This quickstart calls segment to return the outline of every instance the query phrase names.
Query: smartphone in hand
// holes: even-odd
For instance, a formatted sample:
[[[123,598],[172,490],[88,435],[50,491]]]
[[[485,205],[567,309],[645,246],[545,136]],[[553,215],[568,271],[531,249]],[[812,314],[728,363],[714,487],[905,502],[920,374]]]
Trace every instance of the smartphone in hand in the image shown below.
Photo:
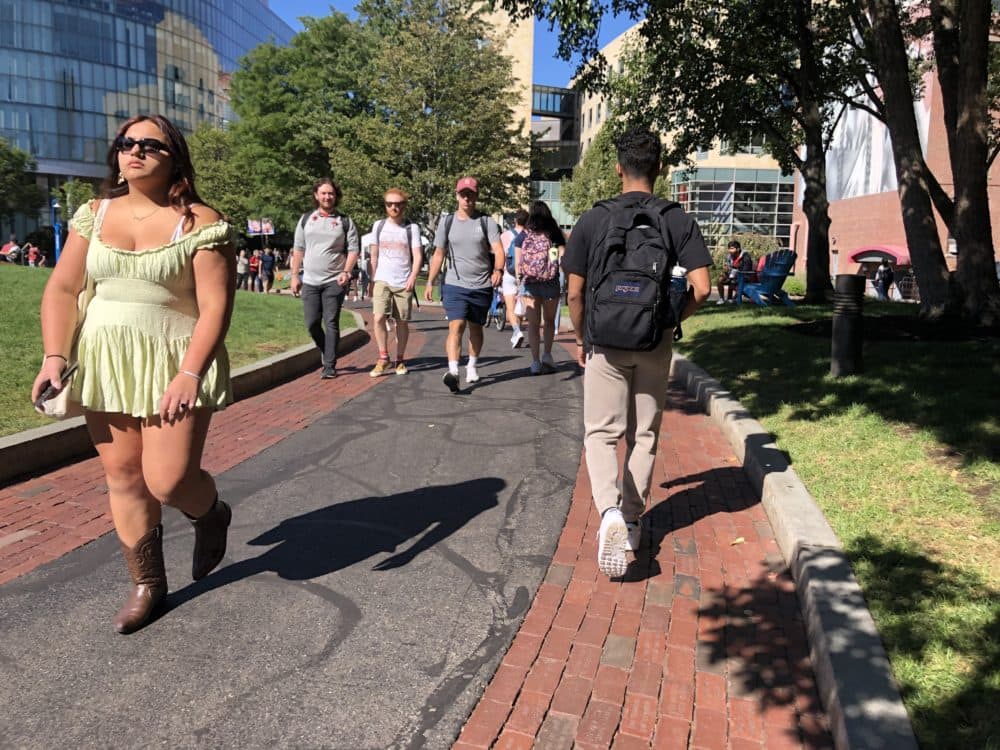
[[[39,397],[34,403],[34,407],[37,412],[44,415],[46,413],[44,406],[45,402],[57,395],[63,389],[56,389],[50,381],[42,391]],[[61,374],[60,379],[64,388],[68,387],[68,382],[75,373],[78,367],[78,363],[73,363],[65,368]]]

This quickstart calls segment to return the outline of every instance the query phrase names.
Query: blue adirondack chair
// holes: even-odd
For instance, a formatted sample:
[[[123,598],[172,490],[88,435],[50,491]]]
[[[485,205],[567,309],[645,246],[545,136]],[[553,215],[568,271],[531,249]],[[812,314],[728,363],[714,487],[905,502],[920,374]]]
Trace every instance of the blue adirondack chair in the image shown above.
[[[789,249],[785,249],[766,254],[764,266],[758,275],[758,281],[746,283],[741,275],[737,291],[737,303],[742,304],[744,295],[759,306],[768,306],[772,304],[794,305],[782,287],[787,277],[794,267],[797,253]]]

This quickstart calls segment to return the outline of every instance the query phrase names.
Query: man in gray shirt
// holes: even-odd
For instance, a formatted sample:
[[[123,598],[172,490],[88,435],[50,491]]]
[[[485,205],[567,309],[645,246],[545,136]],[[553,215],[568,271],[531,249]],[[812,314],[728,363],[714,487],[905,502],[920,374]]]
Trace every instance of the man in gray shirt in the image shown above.
[[[469,356],[466,371],[466,383],[478,382],[477,361],[483,345],[483,330],[495,288],[500,285],[504,266],[504,257],[499,228],[494,220],[477,212],[478,184],[474,177],[461,177],[456,185],[457,212],[441,216],[435,236],[435,251],[430,263],[425,295],[427,302],[432,300],[433,284],[447,256],[448,266],[442,289],[442,299],[449,325],[446,347],[448,369],[442,380],[454,394],[459,390],[458,370],[464,330],[469,329]]]
[[[322,379],[336,378],[337,347],[339,342],[339,316],[352,271],[357,261],[359,250],[359,240],[355,224],[347,216],[335,210],[341,196],[340,188],[329,178],[323,178],[314,185],[313,194],[317,209],[303,215],[296,228],[291,263],[291,288],[294,295],[301,291],[306,326],[322,356]]]

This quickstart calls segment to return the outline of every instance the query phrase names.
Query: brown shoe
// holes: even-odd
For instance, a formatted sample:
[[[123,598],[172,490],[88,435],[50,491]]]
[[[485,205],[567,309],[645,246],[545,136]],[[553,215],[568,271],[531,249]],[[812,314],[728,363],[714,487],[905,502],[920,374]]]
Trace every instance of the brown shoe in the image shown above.
[[[133,584],[129,597],[114,618],[114,627],[120,634],[127,634],[139,629],[147,623],[155,610],[165,599],[167,592],[167,584],[162,547],[162,524],[147,533],[131,548],[121,544],[122,550]]]
[[[231,508],[217,497],[209,510],[202,517],[190,520],[195,530],[195,543],[192,564],[192,577],[196,581],[208,575],[223,559],[227,544],[227,533],[232,517]]]

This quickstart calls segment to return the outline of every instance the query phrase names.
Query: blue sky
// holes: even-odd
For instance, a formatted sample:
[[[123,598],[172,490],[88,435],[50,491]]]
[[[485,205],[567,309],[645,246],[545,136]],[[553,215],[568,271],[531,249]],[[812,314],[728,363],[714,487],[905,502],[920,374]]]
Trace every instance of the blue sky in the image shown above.
[[[554,57],[554,51],[557,47],[557,31],[549,31],[545,22],[536,22],[534,41],[534,70],[533,83],[558,86],[565,86],[571,78],[578,60],[567,62]],[[333,2],[326,0],[271,0],[270,5],[272,10],[295,30],[301,30],[302,26],[297,19],[303,16],[312,16],[321,17],[328,14],[331,6],[352,16],[355,2],[351,0],[340,0]],[[602,46],[632,25],[632,21],[627,18],[607,18],[602,25],[600,39]]]

